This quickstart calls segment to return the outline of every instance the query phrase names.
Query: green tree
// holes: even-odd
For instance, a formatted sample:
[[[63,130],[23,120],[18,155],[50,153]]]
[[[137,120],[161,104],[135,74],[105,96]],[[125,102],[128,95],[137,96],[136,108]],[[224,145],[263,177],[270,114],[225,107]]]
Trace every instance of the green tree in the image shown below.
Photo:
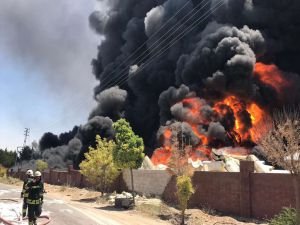
[[[33,153],[33,149],[28,146],[25,146],[20,153],[20,161],[27,160],[31,160],[32,158]]]
[[[0,164],[1,164],[5,167],[7,168],[12,167],[15,163],[16,157],[16,153],[12,151],[8,151],[7,149],[4,150],[0,149]]]
[[[89,151],[84,154],[86,159],[82,161],[79,166],[80,168],[80,172],[86,177],[88,181],[100,190],[106,192],[108,188],[114,181],[118,176],[119,172],[113,161],[112,153],[114,148],[115,144],[111,139],[110,141],[103,139],[98,135],[96,137],[96,148],[89,147]]]
[[[179,129],[179,127],[171,127],[172,136],[171,137],[171,148],[172,154],[168,163],[168,169],[172,174],[176,176],[176,185],[177,191],[176,193],[178,198],[179,206],[181,213],[181,225],[185,225],[185,212],[187,208],[189,199],[194,192],[194,190],[191,178],[193,176],[194,170],[192,166],[188,162],[189,157],[192,150],[191,146],[187,145],[186,141],[183,137],[182,129]]]
[[[48,163],[42,160],[36,160],[36,168],[37,170],[42,172],[46,169],[48,169]]]
[[[188,201],[193,193],[194,193],[194,190],[193,185],[191,179],[188,175],[181,175],[176,178],[177,194],[178,199],[180,208],[181,210],[181,225],[184,225],[185,223],[184,221],[185,211],[187,208]]]
[[[135,205],[135,198],[134,187],[133,174],[132,170],[140,167],[143,161],[144,157],[144,146],[143,139],[134,133],[129,123],[124,119],[120,119],[112,125],[116,133],[115,136],[115,140],[116,144],[113,150],[113,159],[116,164],[120,168],[126,169],[124,168],[130,169],[133,200],[133,204]]]

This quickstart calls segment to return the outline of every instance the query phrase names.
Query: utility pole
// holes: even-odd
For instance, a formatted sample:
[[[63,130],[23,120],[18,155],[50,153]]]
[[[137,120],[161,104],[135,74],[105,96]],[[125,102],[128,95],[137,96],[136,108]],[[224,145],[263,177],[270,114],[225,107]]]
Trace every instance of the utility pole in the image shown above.
[[[21,152],[23,150],[18,150],[20,149],[24,149],[26,145],[27,139],[29,136],[30,129],[29,128],[25,128],[24,133],[24,139],[23,146],[19,146],[16,148],[16,152],[15,165],[17,165],[18,156]]]
[[[26,145],[27,137],[29,137],[30,128],[29,130],[29,128],[25,128],[24,135],[24,140],[23,147],[27,146]]]

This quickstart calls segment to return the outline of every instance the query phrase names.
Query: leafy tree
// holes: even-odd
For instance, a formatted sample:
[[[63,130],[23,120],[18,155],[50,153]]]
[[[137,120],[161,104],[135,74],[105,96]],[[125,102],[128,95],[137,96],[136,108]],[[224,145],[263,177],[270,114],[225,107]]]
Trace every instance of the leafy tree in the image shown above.
[[[0,149],[0,165],[1,163],[4,167],[8,168],[11,167],[15,164],[16,156],[16,152],[10,151],[9,152],[6,148],[5,150]]]
[[[194,172],[193,168],[188,162],[189,157],[192,150],[191,146],[190,146],[185,143],[185,139],[177,137],[179,136],[183,136],[182,131],[177,127],[172,127],[171,130],[172,134],[171,139],[171,148],[172,154],[168,163],[168,169],[172,174],[176,176],[176,182],[177,192],[176,192],[178,199],[179,203],[179,207],[181,211],[181,225],[185,225],[185,210],[187,209],[188,201],[194,192],[194,190],[191,178]]]
[[[190,177],[186,175],[181,175],[176,178],[177,193],[179,204],[181,211],[181,225],[184,225],[185,223],[184,221],[185,211],[187,208],[188,201],[194,192],[193,183],[192,185],[191,177]]]
[[[42,160],[36,160],[36,168],[37,170],[42,172],[46,169],[48,169],[48,163]]]
[[[265,119],[265,123],[257,128],[256,132],[263,134],[259,139],[258,142],[269,161],[287,170],[289,170],[293,177],[293,183],[295,192],[296,204],[296,220],[296,224],[300,224],[300,138],[300,108],[294,108],[292,109],[284,109],[280,111],[275,112],[272,118]]]
[[[114,148],[115,144],[112,140],[109,141],[104,138],[103,140],[98,134],[96,137],[96,148],[89,147],[89,151],[85,154],[85,160],[80,163],[79,168],[80,166],[80,171],[87,179],[91,183],[101,190],[101,191],[106,192],[108,188],[118,176],[119,172],[113,161],[112,153]]]
[[[27,160],[31,160],[32,158],[33,153],[33,149],[28,146],[26,146],[21,150],[20,155],[20,160],[22,161]]]
[[[113,149],[113,159],[116,164],[119,168],[126,168],[130,169],[133,200],[133,204],[135,205],[135,196],[134,189],[133,174],[132,170],[140,167],[144,158],[144,146],[143,139],[134,133],[129,123],[125,119],[121,119],[113,124],[113,128],[114,128],[116,133],[115,136],[115,140],[116,144]]]

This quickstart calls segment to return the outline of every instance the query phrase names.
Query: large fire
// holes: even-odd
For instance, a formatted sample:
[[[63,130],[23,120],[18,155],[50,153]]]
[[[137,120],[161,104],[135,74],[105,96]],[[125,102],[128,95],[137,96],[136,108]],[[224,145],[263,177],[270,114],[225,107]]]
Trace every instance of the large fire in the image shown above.
[[[282,93],[283,89],[287,88],[290,84],[290,82],[284,78],[283,74],[282,73],[277,67],[277,66],[272,64],[270,65],[266,65],[262,63],[257,63],[255,64],[254,73],[254,77],[256,77],[263,83],[271,87],[277,91],[278,94]]]
[[[252,147],[263,134],[255,132],[256,128],[262,124],[264,119],[268,117],[268,112],[260,106],[255,101],[245,100],[233,95],[229,95],[218,101],[210,100],[210,104],[209,104],[213,111],[212,115],[208,118],[202,116],[201,111],[206,102],[196,97],[184,99],[176,104],[181,104],[184,108],[185,117],[180,119],[181,121],[189,124],[194,134],[200,141],[198,145],[194,146],[190,153],[190,157],[193,161],[202,160],[211,160],[211,152],[213,147],[216,147],[216,140],[203,131],[202,127],[206,127],[212,122],[219,122],[225,128],[227,141],[219,142],[217,147],[223,147],[228,146],[237,147],[244,146],[248,143],[252,143]],[[256,77],[262,82],[274,89],[279,93],[281,93],[282,89],[288,86],[289,82],[285,80],[279,69],[273,65],[265,65],[261,63],[256,63],[254,71],[254,77]],[[167,165],[172,153],[172,132],[170,129],[166,129],[163,135],[162,147],[156,149],[152,157],[152,161],[155,165],[160,164]],[[247,151],[243,151],[239,154],[246,154]]]

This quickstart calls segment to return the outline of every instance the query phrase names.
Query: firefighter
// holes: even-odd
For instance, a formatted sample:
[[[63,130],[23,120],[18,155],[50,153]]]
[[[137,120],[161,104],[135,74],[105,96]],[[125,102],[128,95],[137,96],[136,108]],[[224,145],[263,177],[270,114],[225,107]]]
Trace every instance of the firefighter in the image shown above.
[[[28,191],[28,196],[27,200],[28,208],[28,217],[29,225],[35,225],[37,224],[36,219],[41,215],[42,209],[43,199],[44,185],[41,179],[41,172],[37,171],[36,171],[34,175],[34,179],[30,182],[27,183],[25,187],[26,191]]]
[[[26,184],[32,180],[33,176],[33,171],[31,170],[27,170],[26,172],[26,176],[27,176],[24,181],[22,190],[21,194],[21,198],[23,198],[22,215],[24,217],[26,216],[27,208],[27,202],[28,192],[26,192],[25,188]]]

